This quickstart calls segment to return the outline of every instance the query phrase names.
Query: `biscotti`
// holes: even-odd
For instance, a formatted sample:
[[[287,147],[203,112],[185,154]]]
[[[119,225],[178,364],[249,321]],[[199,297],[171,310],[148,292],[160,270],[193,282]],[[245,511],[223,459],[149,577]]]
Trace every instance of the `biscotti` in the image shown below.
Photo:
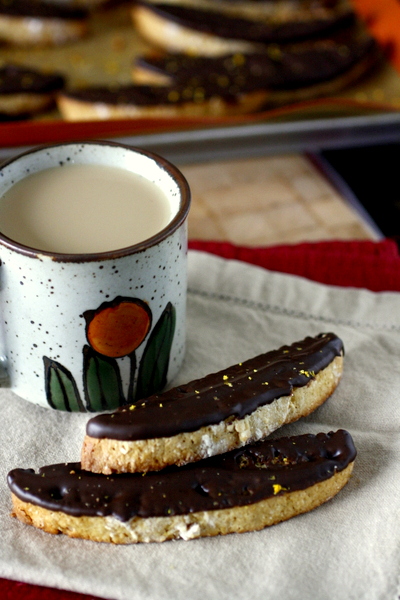
[[[97,86],[65,90],[57,96],[57,104],[62,117],[68,121],[139,118],[216,117],[246,114],[259,110],[264,106],[269,93],[263,89],[250,91],[243,90],[235,92],[228,89],[220,91],[218,94],[205,88],[182,85],[163,87],[156,85],[133,85],[105,87]]]
[[[290,4],[281,2],[247,2],[247,10],[240,9],[243,3],[236,7],[236,2],[227,3],[197,3],[195,7],[179,3],[157,2],[149,2],[138,0],[132,7],[132,19],[138,33],[151,45],[169,52],[196,55],[222,55],[234,52],[255,52],[260,45],[292,42],[320,36],[337,28],[351,23],[354,19],[354,12],[349,2],[345,0],[333,0],[329,2],[322,0],[311,2],[307,0],[298,0]]]
[[[55,46],[75,41],[85,36],[88,31],[88,14],[86,10],[42,1],[16,0],[0,0],[0,41],[19,46]]]
[[[376,46],[372,38],[364,29],[348,28],[331,37],[291,44],[267,46],[260,53],[232,54],[216,57],[153,52],[135,57],[132,66],[132,76],[135,83],[166,85],[183,84],[209,88],[213,87],[216,92],[223,89],[248,90],[260,89],[275,90],[286,90],[302,88],[323,81],[330,80],[343,73],[374,50]]]
[[[335,94],[358,79],[380,61],[380,53],[373,39],[363,28],[348,28],[331,37],[293,44],[270,46],[259,52],[230,54],[222,56],[195,56],[180,54],[150,54],[136,57],[132,66],[132,75],[134,82],[144,85],[163,85],[171,89],[180,87],[183,94],[192,89],[205,90],[216,97],[229,94],[244,95],[256,91],[264,90],[264,108]]]
[[[64,79],[61,75],[44,73],[34,70],[15,65],[5,65],[0,70],[0,115],[5,115],[12,117],[30,116],[48,108],[54,104],[56,95],[65,85]]]
[[[164,85],[171,87],[184,84],[184,88],[210,89],[212,80],[215,98],[220,93],[230,91],[246,93],[256,89],[266,91],[266,97],[262,110],[335,95],[361,79],[379,63],[383,55],[347,0],[318,1],[296,0],[289,2],[282,0],[274,2],[254,1],[167,0],[160,2],[149,0],[137,0],[132,9],[132,17],[136,30],[153,49],[163,55],[157,65],[146,57],[137,57],[132,70],[134,83]],[[164,57],[167,70],[160,67]]]
[[[83,471],[78,462],[44,467],[36,475],[33,470],[14,469],[7,478],[12,494],[14,515],[23,522],[52,533],[63,533],[73,537],[122,544],[141,542],[158,542],[179,538],[186,540],[200,537],[259,530],[313,509],[334,496],[349,480],[356,455],[356,451],[350,434],[340,429],[335,433],[299,436],[264,442],[183,467],[173,467],[159,473],[114,475],[108,476]]]
[[[81,457],[82,467],[87,470],[109,474],[115,472],[141,472],[158,470],[173,464],[181,465],[227,451],[264,438],[279,427],[309,414],[324,402],[337,387],[343,368],[343,342],[332,332],[305,339],[266,353],[221,371],[142,400],[111,413],[97,415],[88,421]]]

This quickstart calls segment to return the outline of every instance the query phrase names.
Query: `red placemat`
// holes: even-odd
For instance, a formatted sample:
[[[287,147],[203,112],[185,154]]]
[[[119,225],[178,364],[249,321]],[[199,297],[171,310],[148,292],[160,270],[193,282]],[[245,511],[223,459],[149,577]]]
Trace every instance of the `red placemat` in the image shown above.
[[[400,291],[400,258],[397,245],[394,240],[387,239],[381,242],[365,241],[332,241],[313,243],[308,242],[291,245],[283,245],[271,247],[253,248],[237,246],[227,243],[195,241],[190,242],[190,248],[209,252],[228,259],[235,259],[276,271],[306,277],[315,281],[322,283],[347,287],[362,287],[374,291]]]
[[[385,240],[381,242],[361,241],[338,241],[277,246],[264,248],[254,248],[240,247],[225,243],[196,241],[190,242],[190,248],[205,251],[229,259],[239,260],[272,270],[303,276],[325,284],[366,288],[375,291],[400,291],[400,258],[396,242],[392,240]],[[16,582],[0,578],[0,599],[9,600],[97,600],[93,596]]]

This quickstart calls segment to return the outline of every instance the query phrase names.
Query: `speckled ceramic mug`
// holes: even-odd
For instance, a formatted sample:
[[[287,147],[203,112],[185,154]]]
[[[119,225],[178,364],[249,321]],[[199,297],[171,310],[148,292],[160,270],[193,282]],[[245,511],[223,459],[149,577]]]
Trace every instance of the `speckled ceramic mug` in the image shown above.
[[[28,247],[6,236],[0,231],[0,295],[2,335],[1,352],[5,376],[2,387],[10,387],[17,395],[40,406],[67,411],[100,411],[109,410],[159,391],[176,376],[184,357],[186,305],[187,219],[190,203],[190,192],[186,180],[177,168],[159,156],[139,149],[104,141],[90,141],[35,148],[5,163],[0,169],[0,200],[9,189],[29,174],[68,164],[86,164],[119,167],[141,175],[163,190],[171,207],[171,218],[167,226],[145,241],[116,250],[84,254],[62,254]]]

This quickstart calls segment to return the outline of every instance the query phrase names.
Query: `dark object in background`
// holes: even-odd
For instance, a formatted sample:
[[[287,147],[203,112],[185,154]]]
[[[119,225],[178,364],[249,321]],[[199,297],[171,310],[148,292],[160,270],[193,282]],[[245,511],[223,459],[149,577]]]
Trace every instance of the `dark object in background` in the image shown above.
[[[322,151],[320,156],[328,162],[344,181],[351,190],[359,202],[365,209],[384,236],[400,240],[400,142],[390,144]]]

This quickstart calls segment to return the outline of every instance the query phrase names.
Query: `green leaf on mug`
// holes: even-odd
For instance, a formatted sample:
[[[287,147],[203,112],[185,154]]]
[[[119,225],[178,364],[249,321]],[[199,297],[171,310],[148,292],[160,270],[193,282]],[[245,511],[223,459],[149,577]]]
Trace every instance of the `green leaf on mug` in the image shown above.
[[[123,393],[121,377],[118,365],[115,359],[100,355],[89,346],[85,345],[83,349],[84,362],[83,377],[84,388],[86,404],[89,411],[98,412],[104,410],[112,410],[125,403]]]
[[[134,394],[134,390],[135,374],[137,365],[136,356],[135,352],[134,351],[129,355],[130,365],[129,384],[126,403],[129,404],[133,404],[135,401]]]
[[[176,317],[176,312],[174,307],[169,301],[150,335],[143,354],[139,368],[136,392],[136,399],[147,397],[161,390],[167,384],[167,377],[171,348],[175,331]]]
[[[69,370],[59,363],[43,355],[45,371],[45,388],[48,404],[55,409],[72,412],[86,412],[80,397],[74,378]]]

